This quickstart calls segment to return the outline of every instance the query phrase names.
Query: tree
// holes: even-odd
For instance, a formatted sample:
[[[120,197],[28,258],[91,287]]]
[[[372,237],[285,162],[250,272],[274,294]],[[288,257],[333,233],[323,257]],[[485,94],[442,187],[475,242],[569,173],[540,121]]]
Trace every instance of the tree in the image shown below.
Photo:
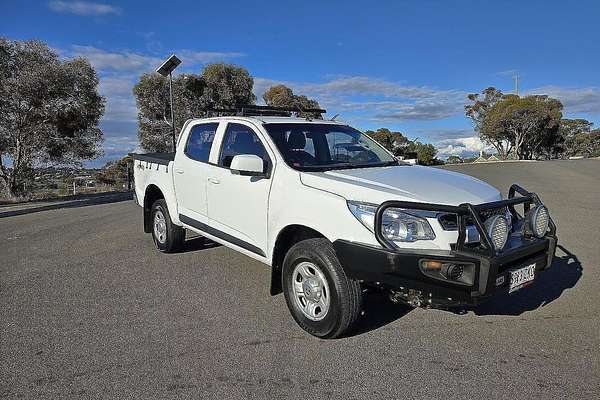
[[[592,157],[600,157],[600,129],[596,129],[590,132],[591,150],[589,156]]]
[[[320,108],[319,104],[316,100],[310,99],[303,95],[295,95],[291,89],[284,85],[280,84],[270,87],[263,95],[263,99],[267,105],[279,107],[288,107],[301,109]],[[319,119],[323,118],[320,113],[310,113],[300,112],[298,116]]]
[[[370,137],[378,142],[395,155],[400,156],[404,155],[410,143],[410,141],[400,132],[395,131],[393,132],[386,128],[380,128],[375,131],[369,130],[364,133]]]
[[[556,139],[562,116],[562,104],[556,99],[545,96],[536,95],[521,97],[514,95],[506,95],[487,110],[481,130],[498,138],[502,137],[511,145],[507,148],[512,150],[518,159],[530,159],[536,155],[542,154]]]
[[[100,147],[103,137],[98,122],[104,111],[105,100],[98,92],[98,77],[88,61],[82,58],[61,61],[56,52],[40,41],[11,41],[0,37],[0,182],[9,197],[25,195],[36,164],[43,162],[78,165],[84,160],[92,159],[103,153]],[[5,164],[5,160],[12,162],[12,168]]]
[[[106,163],[98,173],[96,173],[95,178],[97,182],[108,185],[122,185],[126,183],[128,178],[128,173],[133,174],[128,169],[128,164],[131,166],[133,160],[130,156],[126,156],[121,159],[116,161],[110,161]]]
[[[592,131],[593,123],[590,122],[584,119],[561,119],[560,124],[559,131],[561,139],[561,145],[559,150],[561,156],[566,157],[588,154],[592,154],[593,150],[592,142],[589,135]]]
[[[254,104],[256,98],[252,91],[254,82],[248,71],[244,68],[230,64],[220,63],[209,64],[203,69],[202,78],[206,84],[203,97],[204,102],[208,107],[221,108],[236,108],[245,105]]]
[[[219,63],[206,65],[201,75],[191,74],[181,74],[174,77],[173,82],[173,93],[176,129],[178,133],[187,119],[206,116],[206,108],[234,108],[255,102],[255,97],[252,92],[253,84],[253,79],[244,68],[228,64]],[[169,88],[168,79],[156,73],[142,75],[133,90],[138,108],[138,135],[141,147],[147,151],[163,152],[172,150]]]
[[[413,141],[415,142],[411,142],[406,151],[416,153],[419,164],[424,165],[433,165],[441,163],[437,158],[436,160],[437,150],[432,144],[425,144],[418,141]]]
[[[588,132],[581,131],[567,138],[566,143],[566,157],[576,156],[591,157],[596,157],[600,156],[600,129],[596,129]]]
[[[511,150],[510,141],[505,132],[501,131],[489,130],[485,123],[488,112],[492,109],[495,104],[502,100],[505,96],[501,91],[493,87],[488,87],[481,92],[481,94],[475,93],[470,94],[466,97],[473,103],[465,106],[465,115],[472,120],[475,131],[479,134],[480,138],[483,142],[493,146],[496,150],[501,158],[506,158]]]
[[[459,156],[455,155],[451,155],[447,158],[446,162],[449,164],[452,164],[463,163],[463,161]]]
[[[135,85],[133,90],[138,108],[138,136],[142,148],[148,151],[161,152],[172,151],[172,130],[170,116],[170,103],[168,79],[156,73],[142,75],[139,82]],[[180,131],[185,121],[191,118],[203,116],[204,103],[203,96],[206,84],[203,78],[197,75],[190,75],[180,74],[173,79],[173,90],[174,108],[176,112],[175,127],[176,132]]]

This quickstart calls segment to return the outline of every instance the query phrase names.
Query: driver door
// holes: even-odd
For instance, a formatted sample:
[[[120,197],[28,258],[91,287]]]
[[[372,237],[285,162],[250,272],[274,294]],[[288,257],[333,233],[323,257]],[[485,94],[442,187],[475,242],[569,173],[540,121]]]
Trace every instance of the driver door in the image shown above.
[[[228,123],[223,136],[216,164],[209,165],[207,180],[208,215],[210,227],[216,230],[215,235],[257,255],[265,257],[267,246],[267,214],[269,195],[272,180],[270,176],[266,177],[246,176],[232,173],[230,166],[234,155],[249,154],[256,155],[263,159],[263,166],[265,173],[272,168],[271,158],[263,143],[254,128],[249,123],[240,122]]]

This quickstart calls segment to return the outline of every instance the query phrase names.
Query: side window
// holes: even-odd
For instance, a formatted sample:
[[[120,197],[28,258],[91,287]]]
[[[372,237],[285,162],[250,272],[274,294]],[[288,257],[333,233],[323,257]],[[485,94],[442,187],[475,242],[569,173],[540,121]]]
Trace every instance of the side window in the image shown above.
[[[226,131],[223,140],[218,165],[228,168],[230,167],[233,157],[242,154],[250,154],[255,155],[263,159],[264,168],[266,169],[269,159],[265,150],[257,135],[250,127],[240,124],[232,123],[228,123]]]
[[[192,159],[204,162],[208,162],[211,148],[218,125],[218,123],[209,123],[207,124],[200,124],[192,127],[185,148],[185,154]]]

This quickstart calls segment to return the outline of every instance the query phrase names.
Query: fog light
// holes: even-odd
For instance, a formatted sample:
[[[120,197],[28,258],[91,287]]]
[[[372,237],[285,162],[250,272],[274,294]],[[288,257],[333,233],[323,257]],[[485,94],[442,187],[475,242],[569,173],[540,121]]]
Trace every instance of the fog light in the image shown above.
[[[454,281],[458,281],[462,275],[464,270],[464,267],[460,264],[447,264],[445,269],[441,272],[449,279]]]
[[[548,229],[549,223],[549,215],[548,211],[546,207],[541,205],[534,208],[529,211],[528,216],[529,227],[531,231],[536,237],[541,238],[545,235]]]
[[[473,284],[475,273],[475,266],[473,263],[457,262],[448,262],[437,260],[420,260],[419,266],[424,274],[430,277],[441,280],[470,285]]]
[[[486,231],[492,242],[493,247],[497,251],[501,250],[505,245],[507,241],[509,232],[507,220],[503,216],[499,215],[494,215],[486,220],[484,224]]]

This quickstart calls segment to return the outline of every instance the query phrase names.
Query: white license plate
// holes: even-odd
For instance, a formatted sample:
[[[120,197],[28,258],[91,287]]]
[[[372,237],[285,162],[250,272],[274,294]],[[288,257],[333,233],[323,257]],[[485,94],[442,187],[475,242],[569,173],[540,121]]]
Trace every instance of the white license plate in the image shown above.
[[[533,281],[535,277],[535,270],[536,264],[532,264],[530,265],[510,272],[510,280],[509,293],[511,293],[522,288],[529,282]]]

